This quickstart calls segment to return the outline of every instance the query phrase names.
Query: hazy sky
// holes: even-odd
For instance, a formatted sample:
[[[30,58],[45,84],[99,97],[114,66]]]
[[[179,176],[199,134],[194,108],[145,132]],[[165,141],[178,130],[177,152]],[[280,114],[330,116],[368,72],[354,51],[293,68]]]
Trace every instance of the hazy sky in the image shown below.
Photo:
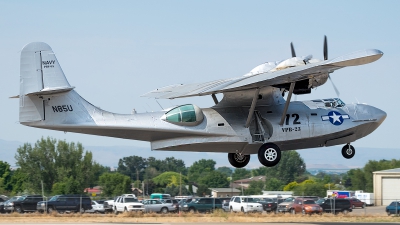
[[[400,16],[400,1],[199,1],[5,1],[0,2],[0,68],[2,80],[0,84],[0,102],[1,108],[0,139],[27,142],[34,142],[44,135],[71,141],[78,141],[86,145],[110,145],[151,146],[145,142],[44,130],[22,126],[18,121],[18,100],[7,97],[19,94],[20,49],[29,42],[40,41],[48,43],[53,49],[70,83],[80,95],[93,104],[109,111],[120,113],[130,113],[134,107],[139,112],[161,110],[155,100],[139,96],[156,88],[173,84],[199,82],[241,76],[263,62],[289,58],[291,54],[289,45],[293,40],[297,55],[313,54],[314,58],[322,58],[323,35],[328,36],[330,58],[362,49],[375,48],[384,52],[384,56],[376,62],[366,65],[338,70],[331,75],[340,92],[343,101],[349,103],[357,101],[373,105],[387,112],[388,118],[374,133],[354,143],[354,146],[397,148],[400,108],[399,104]],[[211,96],[174,100],[159,100],[164,108],[185,103],[193,103],[201,107],[209,107],[213,105]],[[297,100],[336,97],[332,84],[328,82],[309,95],[299,96]]]

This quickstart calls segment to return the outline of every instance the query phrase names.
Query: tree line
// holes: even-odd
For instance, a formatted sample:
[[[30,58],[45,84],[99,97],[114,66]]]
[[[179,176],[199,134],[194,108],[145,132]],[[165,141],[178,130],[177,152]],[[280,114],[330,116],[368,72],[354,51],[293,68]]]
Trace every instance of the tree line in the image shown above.
[[[157,159],[153,157],[146,158],[135,155],[119,159],[117,171],[110,171],[109,167],[101,165],[93,160],[93,154],[83,148],[82,144],[48,138],[39,139],[34,145],[26,143],[18,148],[15,156],[16,164],[20,167],[12,172],[7,162],[0,161],[0,192],[12,195],[28,193],[41,194],[43,186],[44,195],[67,194],[74,194],[83,193],[86,188],[100,185],[104,196],[115,196],[124,193],[130,193],[132,186],[142,190],[145,195],[158,192],[171,194],[172,196],[181,195],[193,195],[193,188],[197,187],[197,196],[210,195],[210,188],[228,188],[233,181],[258,176],[266,176],[266,181],[252,181],[249,186],[244,190],[244,194],[262,194],[262,190],[276,191],[280,190],[293,191],[295,195],[310,195],[325,196],[328,189],[363,190],[367,192],[372,192],[372,172],[400,167],[400,160],[383,160],[377,161],[371,160],[362,168],[354,169],[342,174],[327,174],[323,172],[313,175],[307,172],[305,162],[296,151],[283,151],[280,163],[274,167],[261,167],[253,169],[240,168],[236,169],[224,166],[216,168],[216,162],[211,159],[201,159],[195,162],[190,166],[186,166],[183,160],[170,157],[163,159]]]

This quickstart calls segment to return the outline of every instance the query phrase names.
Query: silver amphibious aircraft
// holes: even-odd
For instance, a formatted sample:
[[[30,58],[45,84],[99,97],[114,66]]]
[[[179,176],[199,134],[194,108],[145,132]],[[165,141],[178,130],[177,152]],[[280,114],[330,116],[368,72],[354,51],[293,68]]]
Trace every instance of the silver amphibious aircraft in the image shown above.
[[[327,81],[330,73],[347,66],[358,66],[376,61],[384,54],[380,51],[373,49],[358,51],[328,60],[326,37],[324,44],[324,60],[313,59],[311,55],[304,57],[297,57],[291,44],[292,57],[282,61],[263,63],[243,76],[234,78],[209,82],[184,85],[180,84],[157,89],[144,95],[146,97],[169,99],[197,96],[211,95],[215,105],[210,108],[200,108],[192,104],[182,105],[158,112],[123,114],[112,113],[98,108],[81,97],[68,82],[50,46],[41,42],[30,43],[23,48],[21,54],[20,86],[19,101],[19,120],[21,124],[33,127],[55,130],[146,141],[151,142],[151,149],[158,150],[208,152],[221,152],[228,153],[228,159],[232,166],[239,168],[244,167],[248,164],[251,154],[257,154],[261,164],[268,167],[274,166],[280,161],[281,151],[302,149],[343,144],[342,155],[346,158],[353,158],[355,150],[351,143],[373,132],[386,118],[385,112],[372,106],[364,104],[346,104],[338,98],[320,99],[305,101],[291,101],[292,94],[306,94]],[[219,102],[216,96],[220,92],[224,96]]]

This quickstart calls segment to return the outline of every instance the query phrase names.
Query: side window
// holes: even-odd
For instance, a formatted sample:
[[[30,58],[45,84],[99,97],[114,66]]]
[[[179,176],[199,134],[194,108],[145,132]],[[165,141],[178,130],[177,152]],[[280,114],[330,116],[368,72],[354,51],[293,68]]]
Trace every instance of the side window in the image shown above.
[[[213,204],[213,199],[205,199],[205,204]]]
[[[221,199],[215,199],[215,204],[222,204],[221,201]]]
[[[236,197],[234,201],[234,202],[239,203],[240,203],[240,198],[238,197]]]
[[[204,204],[205,203],[205,199],[201,199],[197,202],[200,204]]]

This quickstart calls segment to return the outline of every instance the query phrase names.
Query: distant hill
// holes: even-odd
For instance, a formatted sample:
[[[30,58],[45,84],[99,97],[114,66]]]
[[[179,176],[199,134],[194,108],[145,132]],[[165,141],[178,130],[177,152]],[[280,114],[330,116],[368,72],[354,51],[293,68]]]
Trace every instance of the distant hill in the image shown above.
[[[298,151],[306,163],[307,169],[349,169],[363,167],[369,160],[392,159],[400,159],[400,149],[365,148],[355,146],[356,153],[353,159],[346,159],[341,156],[341,146],[333,146],[333,147],[310,149]],[[135,155],[147,158],[151,156],[159,159],[163,159],[167,157],[173,157],[184,160],[186,166],[190,166],[196,161],[200,159],[214,159],[217,163],[216,167],[225,166],[231,167],[228,161],[226,153],[210,153],[188,152],[164,151],[151,151],[150,147],[124,146],[83,146],[94,154],[94,160],[105,166],[117,166],[119,158]],[[0,140],[0,160],[5,161],[14,166],[16,162],[14,158],[17,148],[23,144],[23,142]],[[252,155],[248,168],[257,168],[261,166],[256,155]]]

